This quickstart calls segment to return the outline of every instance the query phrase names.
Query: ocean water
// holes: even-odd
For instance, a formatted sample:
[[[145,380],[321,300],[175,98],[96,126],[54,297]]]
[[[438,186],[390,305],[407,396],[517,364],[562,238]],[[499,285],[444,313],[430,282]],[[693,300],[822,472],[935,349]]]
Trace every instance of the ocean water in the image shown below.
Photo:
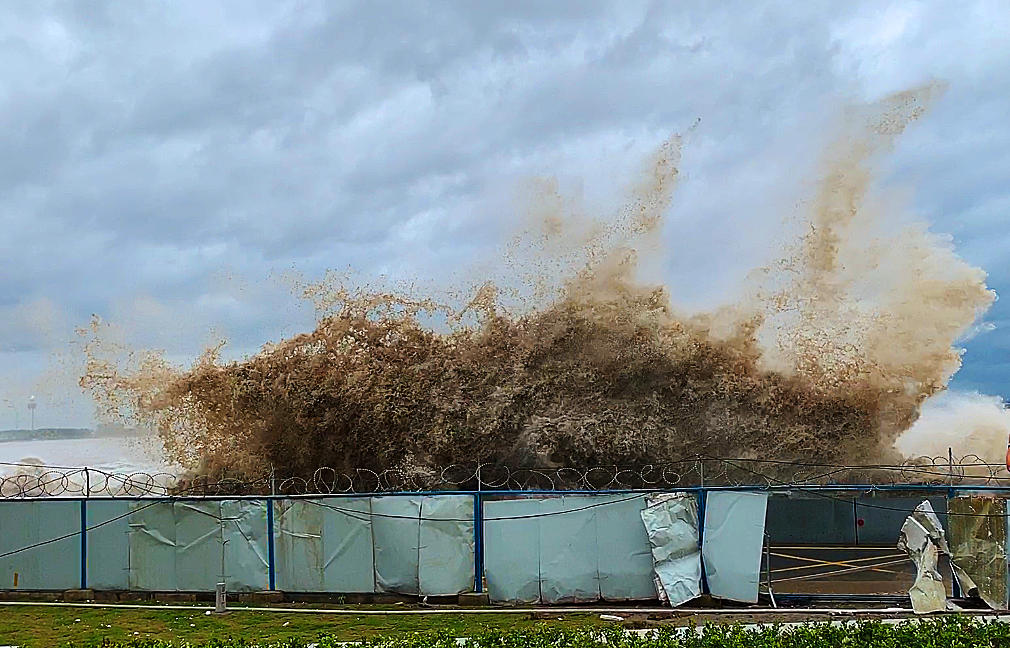
[[[0,442],[0,473],[7,475],[15,474],[31,468],[17,464],[40,465],[54,469],[79,469],[85,467],[111,473],[177,473],[178,467],[173,468],[161,454],[158,441],[150,437],[106,437],[103,438],[21,441]]]

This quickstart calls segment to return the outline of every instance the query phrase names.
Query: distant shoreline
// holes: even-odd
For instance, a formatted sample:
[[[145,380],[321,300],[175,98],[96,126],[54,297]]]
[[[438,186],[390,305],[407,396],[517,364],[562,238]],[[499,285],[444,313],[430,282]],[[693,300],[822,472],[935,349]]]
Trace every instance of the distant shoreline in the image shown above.
[[[145,433],[138,430],[117,429],[113,430],[102,430],[98,431],[88,428],[45,428],[33,430],[21,429],[0,430],[0,443],[12,442],[77,439],[102,438],[124,438],[141,436]]]

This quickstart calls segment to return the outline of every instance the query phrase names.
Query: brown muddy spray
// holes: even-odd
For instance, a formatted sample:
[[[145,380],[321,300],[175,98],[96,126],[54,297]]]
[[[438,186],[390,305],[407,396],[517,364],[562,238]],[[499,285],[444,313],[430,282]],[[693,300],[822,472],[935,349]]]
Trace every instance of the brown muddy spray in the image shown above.
[[[564,202],[550,183],[540,187],[549,198],[536,216],[542,227],[509,245],[505,261],[520,269],[509,289],[487,282],[461,302],[358,288],[328,279],[302,288],[325,312],[315,330],[280,342],[243,361],[223,364],[213,348],[186,370],[173,368],[159,355],[109,347],[99,321],[83,332],[88,367],[80,383],[93,395],[102,415],[129,418],[157,429],[170,459],[209,475],[261,475],[272,466],[282,475],[310,476],[319,467],[417,470],[477,460],[527,466],[648,465],[695,455],[852,463],[896,460],[895,439],[915,422],[922,401],[942,390],[961,363],[956,343],[994,299],[982,271],[959,260],[945,239],[916,224],[895,225],[891,206],[871,200],[872,161],[919,115],[939,86],[931,85],[854,111],[852,128],[828,150],[816,195],[804,214],[805,230],[777,262],[754,273],[752,298],[704,316],[679,317],[665,287],[643,285],[636,277],[640,255],[653,254],[678,176],[680,138],[664,143],[627,206],[610,222],[592,223],[562,215]],[[425,324],[433,314],[451,323],[446,331]]]

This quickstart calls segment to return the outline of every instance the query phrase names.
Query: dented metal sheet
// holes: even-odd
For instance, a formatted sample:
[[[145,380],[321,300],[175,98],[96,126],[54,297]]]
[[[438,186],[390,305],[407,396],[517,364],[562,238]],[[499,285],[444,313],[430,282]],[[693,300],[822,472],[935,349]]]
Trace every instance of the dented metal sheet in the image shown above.
[[[952,562],[965,590],[970,595],[977,596],[994,609],[1007,609],[1007,586],[1008,582],[1006,549],[1007,537],[1007,513],[1006,500],[987,497],[957,497],[948,502],[948,525],[950,532],[950,546]]]
[[[909,593],[914,613],[923,614],[943,611],[947,608],[946,591],[938,566],[939,556],[949,552],[940,521],[936,516],[928,499],[918,505],[913,514],[908,517],[901,528],[897,549],[907,552],[916,566],[916,578]]]
[[[214,591],[217,582],[221,582],[224,576],[225,551],[223,541],[223,525],[221,521],[221,502],[195,500],[176,502],[174,507],[175,521],[175,575],[176,589],[183,591]]]
[[[724,491],[714,491],[707,494],[706,500],[702,551],[705,574],[711,595],[717,598],[755,604],[758,600],[768,492],[753,493]]]
[[[373,593],[375,589],[372,540],[370,499],[334,497],[314,500],[278,500],[274,501],[275,513],[276,586],[279,590],[297,592]]]
[[[129,518],[129,589],[148,591],[213,591],[218,582],[226,582],[230,592],[252,591],[268,588],[265,502],[245,500],[222,501],[209,500],[182,500],[171,502],[130,502],[132,514]]]
[[[175,556],[176,547],[174,505],[171,501],[153,503],[133,500],[130,504],[132,514],[129,518],[129,584],[131,590],[150,591],[177,591]]]
[[[695,496],[684,493],[672,493],[648,497],[646,508],[641,511],[641,517],[649,538],[660,598],[672,606],[679,606],[701,595],[701,574],[702,570],[697,503]]]
[[[274,506],[276,577],[276,586],[280,591],[303,592],[321,592],[326,590],[323,584],[323,508],[304,500],[274,500]]]
[[[434,497],[424,497],[422,501],[418,565],[418,577],[420,592],[425,595],[442,596],[455,595],[473,590],[475,580],[474,571],[474,553],[475,541],[473,516],[474,512],[473,497],[464,495],[458,496],[446,495]]]
[[[376,591],[406,594],[420,594],[420,588],[418,576],[419,564],[420,521],[422,497],[418,496],[372,497],[372,535],[374,554]]]
[[[268,552],[266,502],[257,500],[226,500],[221,502],[220,512],[222,520],[224,548],[224,571],[227,590],[233,592],[269,590],[269,559]]]

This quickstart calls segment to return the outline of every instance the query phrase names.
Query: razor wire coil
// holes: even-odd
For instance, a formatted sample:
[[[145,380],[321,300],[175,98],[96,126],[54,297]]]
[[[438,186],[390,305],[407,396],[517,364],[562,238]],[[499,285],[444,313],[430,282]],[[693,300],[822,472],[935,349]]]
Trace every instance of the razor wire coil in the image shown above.
[[[346,472],[330,467],[320,467],[310,476],[283,476],[267,474],[256,478],[187,478],[165,472],[109,472],[92,468],[54,469],[43,466],[7,464],[7,475],[0,477],[0,498],[77,497],[161,497],[184,493],[188,496],[274,495],[278,496],[443,491],[570,491],[599,492],[625,490],[669,490],[694,487],[767,487],[843,485],[863,486],[972,485],[1010,488],[1010,476],[1005,465],[987,463],[973,454],[955,460],[950,457],[920,458],[897,465],[872,465],[854,466],[747,459],[696,457],[670,463],[630,467],[602,466],[579,468],[512,467],[493,463],[455,464],[441,468],[373,470],[362,468]]]

